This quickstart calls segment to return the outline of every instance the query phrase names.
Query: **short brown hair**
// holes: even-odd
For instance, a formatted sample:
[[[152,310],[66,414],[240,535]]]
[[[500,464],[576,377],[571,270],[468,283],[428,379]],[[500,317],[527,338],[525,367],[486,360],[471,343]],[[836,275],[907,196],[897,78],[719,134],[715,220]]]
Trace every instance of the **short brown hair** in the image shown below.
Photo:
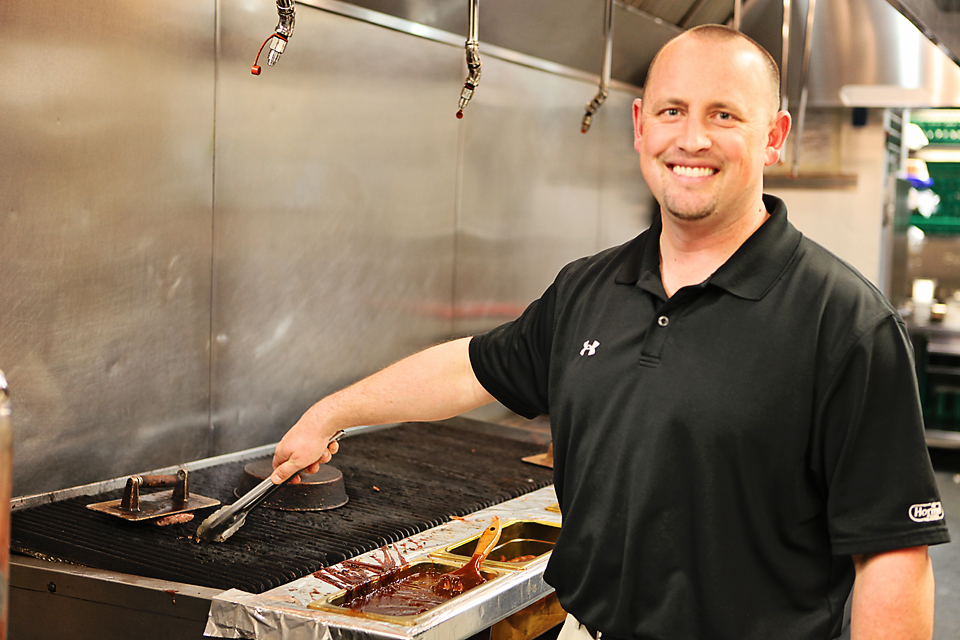
[[[648,68],[647,75],[647,81],[651,77],[651,73],[665,47],[678,38],[691,35],[706,39],[711,39],[717,41],[729,41],[735,39],[740,39],[752,45],[760,54],[766,66],[773,91],[772,92],[775,101],[774,112],[779,111],[781,102],[780,95],[780,85],[781,81],[779,68],[773,56],[753,39],[739,31],[727,26],[718,24],[704,24],[687,30],[671,39],[658,51]]]

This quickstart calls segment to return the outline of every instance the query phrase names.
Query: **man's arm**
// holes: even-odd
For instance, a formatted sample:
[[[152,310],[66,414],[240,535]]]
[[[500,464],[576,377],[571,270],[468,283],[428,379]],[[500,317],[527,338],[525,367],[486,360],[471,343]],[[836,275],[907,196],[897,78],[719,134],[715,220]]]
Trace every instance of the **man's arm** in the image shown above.
[[[280,483],[301,469],[316,473],[319,463],[327,462],[338,449],[336,442],[328,447],[329,438],[340,429],[361,425],[372,425],[408,421],[425,421],[446,419],[491,402],[495,399],[480,385],[471,366],[468,348],[470,338],[463,338],[435,346],[406,358],[351,386],[327,397],[313,405],[285,435],[275,449],[273,483]]]
[[[933,631],[934,607],[934,576],[926,545],[873,554],[853,556],[856,571],[851,612],[851,640],[931,640]]]

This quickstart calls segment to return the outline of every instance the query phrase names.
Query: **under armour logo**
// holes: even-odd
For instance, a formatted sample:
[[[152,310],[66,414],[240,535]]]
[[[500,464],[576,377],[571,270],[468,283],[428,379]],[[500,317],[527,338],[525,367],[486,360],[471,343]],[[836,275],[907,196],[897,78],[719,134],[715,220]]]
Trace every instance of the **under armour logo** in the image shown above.
[[[593,342],[588,341],[583,342],[583,347],[580,352],[580,356],[593,356],[596,352],[597,347],[600,345],[599,341],[594,340]]]

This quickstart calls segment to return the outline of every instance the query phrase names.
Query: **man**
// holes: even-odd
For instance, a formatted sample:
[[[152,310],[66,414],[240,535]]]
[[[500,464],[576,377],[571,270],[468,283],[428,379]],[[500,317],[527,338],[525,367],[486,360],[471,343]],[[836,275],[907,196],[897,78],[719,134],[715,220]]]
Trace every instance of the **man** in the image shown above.
[[[686,31],[663,47],[650,69],[643,99],[634,104],[635,143],[644,177],[661,206],[661,218],[632,242],[570,264],[520,318],[482,336],[445,343],[408,358],[314,405],[278,444],[273,481],[328,460],[338,446],[326,446],[331,433],[350,425],[448,418],[495,399],[528,418],[549,412],[554,445],[555,481],[565,523],[545,575],[569,615],[562,639],[788,639],[836,638],[851,585],[853,639],[931,639],[934,580],[926,546],[949,540],[923,436],[910,348],[903,323],[878,292],[857,273],[790,226],[782,201],[762,195],[762,169],[777,161],[790,128],[790,115],[778,111],[778,73],[774,61],[755,42],[725,27],[709,26]]]

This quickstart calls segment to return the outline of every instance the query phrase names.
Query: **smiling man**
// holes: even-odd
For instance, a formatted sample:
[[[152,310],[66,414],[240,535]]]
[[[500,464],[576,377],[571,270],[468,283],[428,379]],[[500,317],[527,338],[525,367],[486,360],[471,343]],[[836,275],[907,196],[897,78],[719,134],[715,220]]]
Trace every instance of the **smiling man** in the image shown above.
[[[684,284],[700,283],[721,264],[769,217],[762,201],[762,170],[778,161],[790,127],[790,114],[778,111],[779,78],[774,60],[750,41],[719,28],[707,27],[694,37],[676,39],[659,52],[650,69],[643,99],[634,103],[635,143],[645,180],[660,203],[664,227],[661,243],[666,290],[670,294]]]
[[[772,60],[743,39],[731,38],[722,45],[730,54],[716,56],[717,37],[731,37],[728,32],[712,29],[700,31],[700,37],[676,40],[660,52],[649,71],[641,119],[638,100],[635,111],[637,148],[647,183],[661,196],[664,213],[681,220],[694,220],[722,216],[728,221],[759,210],[763,167],[776,162],[790,127],[790,116],[785,112],[779,112],[777,70]],[[715,220],[712,224],[723,224],[725,220]]]
[[[926,546],[949,540],[926,447],[909,339],[903,322],[878,291],[857,272],[802,235],[788,222],[784,202],[762,193],[763,168],[777,161],[789,131],[790,115],[778,111],[778,74],[774,60],[753,41],[723,26],[690,29],[667,44],[653,62],[643,99],[634,105],[635,143],[643,175],[662,208],[650,228],[632,241],[565,266],[549,289],[516,320],[483,335],[457,340],[425,350],[321,401],[309,409],[276,447],[274,481],[328,460],[338,447],[327,442],[336,430],[353,425],[447,418],[495,399],[523,416],[549,414],[554,446],[554,477],[564,524],[544,576],[569,614],[560,640],[818,640],[838,637],[851,587],[853,640],[931,640],[934,581]]]

